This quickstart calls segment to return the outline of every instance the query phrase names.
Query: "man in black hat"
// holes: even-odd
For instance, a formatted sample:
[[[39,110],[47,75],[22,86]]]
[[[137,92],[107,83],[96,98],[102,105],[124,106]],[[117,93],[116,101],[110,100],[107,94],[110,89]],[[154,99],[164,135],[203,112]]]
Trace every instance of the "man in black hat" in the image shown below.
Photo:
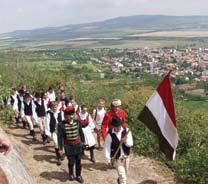
[[[118,174],[118,178],[117,182],[120,184],[126,184],[126,179],[127,181],[126,174],[127,173],[129,166],[129,161],[130,147],[133,146],[133,141],[131,132],[127,128],[123,128],[121,119],[116,116],[114,116],[111,122],[112,130],[109,131],[104,144],[104,153],[108,163],[108,167],[110,168],[114,165],[116,169]]]
[[[68,160],[69,176],[69,180],[72,181],[75,179],[80,183],[84,182],[82,177],[81,174],[81,162],[82,148],[82,144],[84,141],[84,136],[82,130],[81,124],[78,120],[74,118],[75,112],[74,107],[72,106],[68,106],[64,111],[64,116],[65,120],[58,124],[58,142],[59,154],[63,156],[63,148],[64,146],[66,157],[67,155]],[[74,176],[74,163],[76,167],[76,179]]]

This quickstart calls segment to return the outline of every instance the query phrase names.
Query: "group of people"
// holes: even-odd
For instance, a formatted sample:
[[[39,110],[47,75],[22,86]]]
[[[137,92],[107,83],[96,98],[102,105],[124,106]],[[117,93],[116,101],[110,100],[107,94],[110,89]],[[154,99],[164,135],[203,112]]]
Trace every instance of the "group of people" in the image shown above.
[[[97,144],[98,151],[103,149],[107,162],[107,166],[110,168],[115,167],[118,174],[118,178],[117,183],[126,184],[126,174],[128,170],[130,149],[133,145],[132,134],[126,126],[125,112],[121,107],[122,104],[120,99],[116,99],[112,100],[109,111],[106,111],[105,106],[105,102],[103,99],[99,99],[97,107],[93,110],[92,115],[89,113],[86,105],[78,105],[74,96],[67,98],[64,91],[61,91],[60,96],[56,97],[53,88],[49,88],[49,90],[41,93],[37,92],[33,94],[28,93],[25,87],[17,91],[13,87],[11,95],[7,100],[7,104],[11,105],[16,115],[15,119],[18,125],[21,119],[24,127],[28,126],[31,135],[34,141],[37,139],[34,127],[36,125],[38,126],[42,139],[44,145],[52,141],[54,145],[58,165],[60,165],[62,160],[64,160],[64,153],[68,159],[69,179],[71,181],[76,180],[80,183],[84,182],[81,173],[82,164],[81,163],[82,156],[85,155],[85,150],[90,151],[90,160],[92,163],[96,163],[94,153],[95,145]],[[94,132],[97,137],[97,142],[94,136]],[[102,138],[104,142],[102,149]],[[75,175],[74,172],[74,164],[75,166]]]

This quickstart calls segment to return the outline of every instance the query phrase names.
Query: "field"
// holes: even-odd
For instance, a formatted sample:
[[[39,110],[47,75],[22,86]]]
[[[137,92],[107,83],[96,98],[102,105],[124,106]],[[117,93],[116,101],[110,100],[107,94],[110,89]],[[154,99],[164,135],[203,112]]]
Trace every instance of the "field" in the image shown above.
[[[158,31],[147,33],[137,34],[129,36],[132,37],[130,36],[134,37],[177,37],[186,38],[203,37],[208,37],[208,30],[176,30],[174,31]]]

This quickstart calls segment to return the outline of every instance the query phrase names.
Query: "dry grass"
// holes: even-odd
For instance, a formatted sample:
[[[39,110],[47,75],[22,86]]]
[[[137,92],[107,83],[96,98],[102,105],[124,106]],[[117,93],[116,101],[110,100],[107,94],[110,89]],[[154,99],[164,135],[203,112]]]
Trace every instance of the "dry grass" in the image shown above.
[[[183,30],[185,31],[181,30],[177,30],[179,31],[164,31],[148,33],[140,34],[130,35],[133,37],[149,37],[147,36],[154,37],[183,37],[187,38],[190,37],[188,38],[195,37],[208,37],[208,30]]]

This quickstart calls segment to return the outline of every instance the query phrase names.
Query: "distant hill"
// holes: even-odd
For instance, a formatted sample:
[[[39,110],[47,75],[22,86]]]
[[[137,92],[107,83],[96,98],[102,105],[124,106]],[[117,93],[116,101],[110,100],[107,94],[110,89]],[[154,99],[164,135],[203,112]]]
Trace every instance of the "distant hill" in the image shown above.
[[[64,26],[60,27],[50,27],[31,30],[20,30],[5,34],[0,35],[0,37],[8,37],[13,40],[20,41],[47,40],[63,40],[84,37],[95,37],[98,35],[111,34],[117,32],[128,32],[129,30],[133,31],[140,30],[152,31],[157,30],[157,31],[166,30],[189,29],[201,29],[208,28],[208,16],[176,16],[154,15],[137,15],[135,16],[119,17],[103,21],[90,23],[69,25]]]

